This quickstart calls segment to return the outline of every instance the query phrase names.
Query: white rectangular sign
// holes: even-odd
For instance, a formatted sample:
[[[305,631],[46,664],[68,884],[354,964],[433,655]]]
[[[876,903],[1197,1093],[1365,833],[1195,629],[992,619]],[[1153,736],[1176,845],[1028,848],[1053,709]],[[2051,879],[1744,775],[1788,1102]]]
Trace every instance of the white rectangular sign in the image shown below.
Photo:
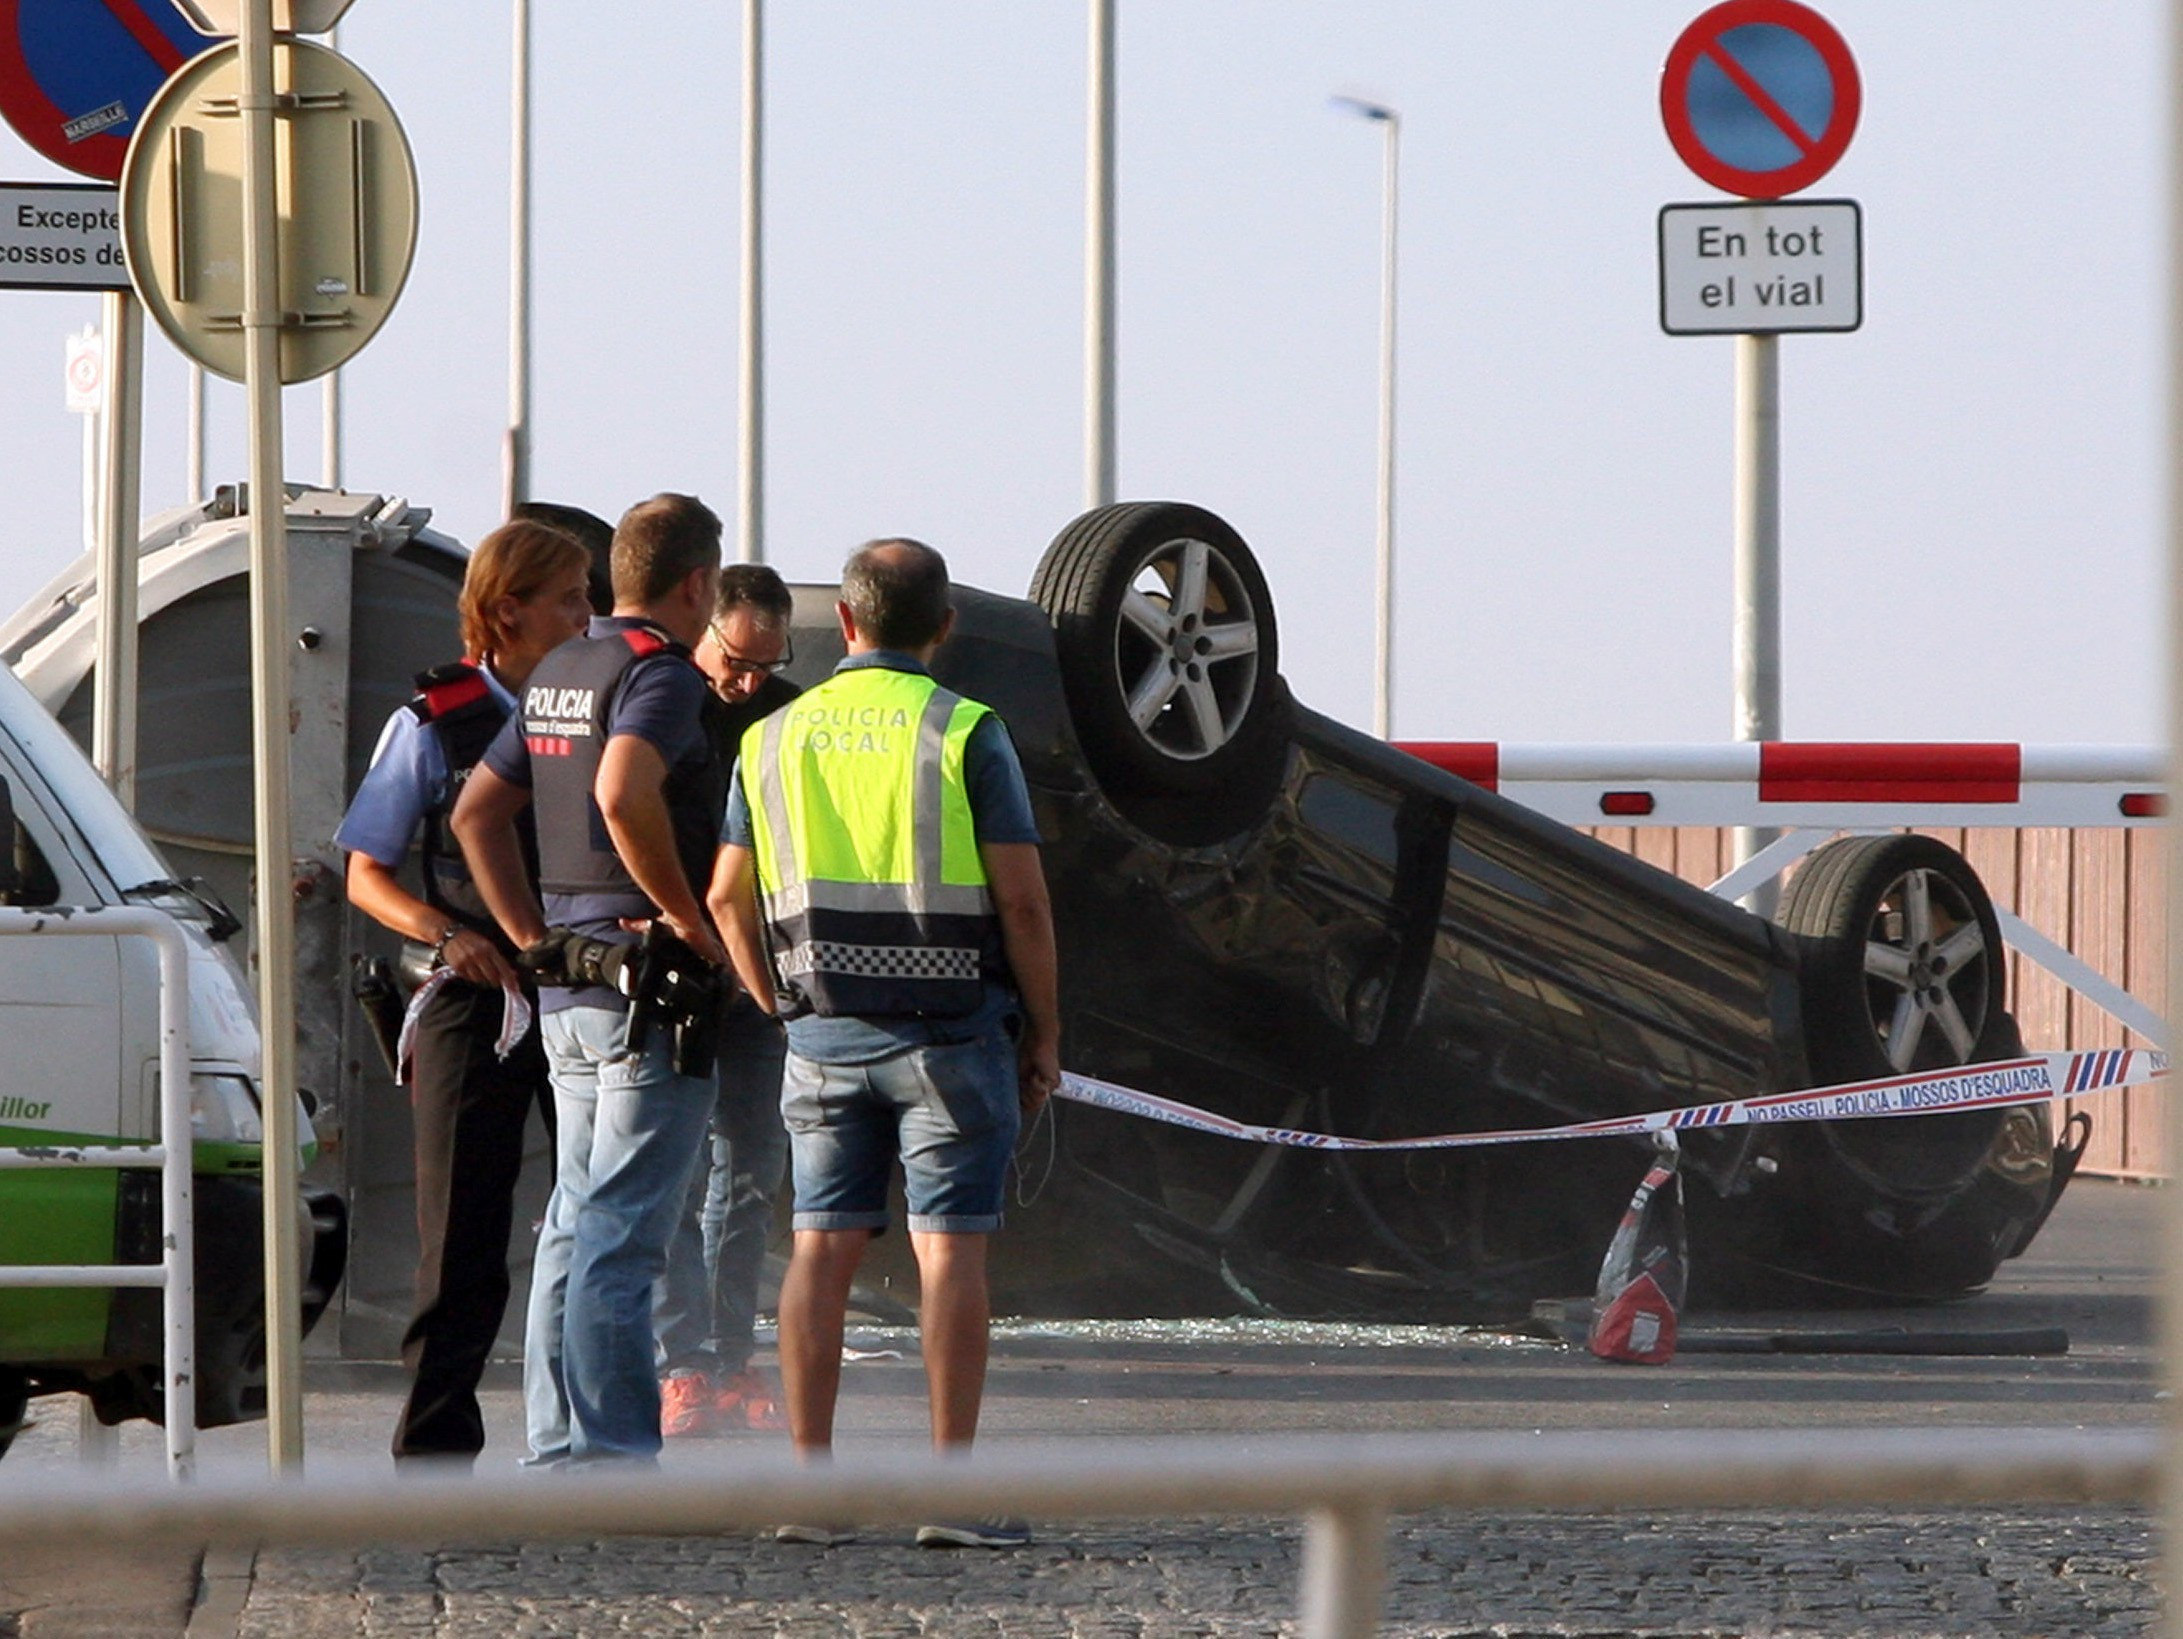
[[[120,235],[121,221],[117,188],[101,185],[0,183],[0,289],[125,290],[131,287]]]
[[[1851,200],[1786,201],[1669,205],[1659,212],[1660,323],[1669,335],[1853,331],[1862,323],[1861,209]]]

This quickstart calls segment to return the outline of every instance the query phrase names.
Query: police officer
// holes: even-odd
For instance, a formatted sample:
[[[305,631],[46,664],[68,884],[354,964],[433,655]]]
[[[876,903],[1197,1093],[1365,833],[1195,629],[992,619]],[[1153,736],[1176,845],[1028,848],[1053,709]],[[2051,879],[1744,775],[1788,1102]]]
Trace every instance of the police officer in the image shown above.
[[[487,753],[457,805],[452,824],[495,918],[532,963],[552,963],[568,935],[628,946],[648,924],[673,936],[684,969],[725,961],[699,898],[723,798],[717,763],[700,721],[707,686],[690,657],[713,612],[719,579],[721,524],[696,498],[664,493],[631,509],[616,527],[612,557],[615,611],[538,665],[513,720]],[[526,1331],[525,1398],[532,1463],[654,1458],[660,1446],[660,1405],[654,1369],[652,1294],[713,1103],[713,1075],[679,1065],[675,1035],[657,1029],[633,1043],[631,998],[599,980],[595,945],[590,965],[573,974],[540,968],[542,1025],[558,1119],[556,1183],[539,1239]],[[536,812],[543,905],[521,872],[515,821],[527,806]]]
[[[435,992],[419,1020],[411,1058],[419,1253],[414,1314],[403,1339],[403,1357],[414,1378],[391,1441],[395,1457],[473,1459],[485,1440],[476,1390],[509,1297],[508,1244],[528,1110],[536,1102],[551,1131],[553,1110],[538,1032],[531,1029],[503,1061],[494,1050],[515,951],[493,921],[445,827],[457,791],[514,708],[514,696],[546,653],[583,630],[590,616],[583,546],[554,528],[519,520],[487,534],[470,556],[458,605],[466,657],[419,676],[415,698],[391,716],[335,840],[348,851],[347,884],[350,902],[458,975]],[[409,892],[396,877],[421,826],[423,834],[422,897]],[[535,870],[535,847],[525,826],[526,868]]]
[[[831,678],[747,731],[708,899],[748,990],[786,1014],[789,1055],[783,1092],[795,1190],[793,1255],[780,1297],[780,1351],[793,1443],[807,1459],[830,1451],[847,1295],[866,1243],[887,1225],[888,1174],[901,1161],[920,1280],[920,1330],[936,1449],[968,1448],[977,1427],[988,1349],[987,1236],[1000,1226],[1003,1183],[1021,1118],[1038,1110],[1059,1082],[1055,941],[1027,790],[1007,731],[989,708],[939,687],[927,666],[953,625],[945,560],[928,546],[900,539],[871,543],[848,562],[837,612],[849,654]],[[927,1546],[1009,1546],[1029,1539],[1020,1521],[928,1524],[917,1537]],[[839,1537],[824,1527],[785,1525],[782,1540],[824,1544]]]

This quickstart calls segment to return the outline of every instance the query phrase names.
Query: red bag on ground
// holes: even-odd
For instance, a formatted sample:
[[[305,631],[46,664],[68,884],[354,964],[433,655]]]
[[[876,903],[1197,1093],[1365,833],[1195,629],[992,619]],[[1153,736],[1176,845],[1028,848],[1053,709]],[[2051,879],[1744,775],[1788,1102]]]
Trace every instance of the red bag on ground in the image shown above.
[[[1662,1365],[1673,1359],[1676,1347],[1677,1313],[1685,1297],[1687,1280],[1686,1237],[1678,1163],[1679,1150],[1672,1132],[1655,1135],[1659,1153],[1633,1197],[1610,1244],[1600,1273],[1587,1347],[1602,1360]]]

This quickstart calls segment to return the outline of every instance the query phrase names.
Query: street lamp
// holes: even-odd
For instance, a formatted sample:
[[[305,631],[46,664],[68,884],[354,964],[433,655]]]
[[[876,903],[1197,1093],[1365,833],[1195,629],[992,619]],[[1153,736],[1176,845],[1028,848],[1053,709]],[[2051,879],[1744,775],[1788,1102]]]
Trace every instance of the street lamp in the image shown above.
[[[1380,400],[1378,467],[1378,514],[1376,567],[1376,638],[1377,668],[1374,703],[1374,733],[1383,740],[1391,735],[1393,700],[1393,587],[1395,435],[1396,266],[1400,114],[1389,106],[1347,96],[1330,98],[1333,108],[1378,123],[1384,130]]]

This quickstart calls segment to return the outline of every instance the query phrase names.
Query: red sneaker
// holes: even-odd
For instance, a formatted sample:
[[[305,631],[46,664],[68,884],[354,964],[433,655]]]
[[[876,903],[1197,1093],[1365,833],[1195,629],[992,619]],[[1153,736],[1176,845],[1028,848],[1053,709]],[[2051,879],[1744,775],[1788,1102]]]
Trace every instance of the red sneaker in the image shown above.
[[[664,1438],[708,1437],[721,1433],[724,1425],[718,1404],[722,1388],[709,1374],[701,1371],[684,1371],[669,1377],[661,1382],[661,1431]]]
[[[714,1404],[716,1415],[725,1426],[763,1432],[783,1431],[786,1427],[786,1421],[775,1396],[763,1377],[753,1368],[746,1368],[719,1386]]]

